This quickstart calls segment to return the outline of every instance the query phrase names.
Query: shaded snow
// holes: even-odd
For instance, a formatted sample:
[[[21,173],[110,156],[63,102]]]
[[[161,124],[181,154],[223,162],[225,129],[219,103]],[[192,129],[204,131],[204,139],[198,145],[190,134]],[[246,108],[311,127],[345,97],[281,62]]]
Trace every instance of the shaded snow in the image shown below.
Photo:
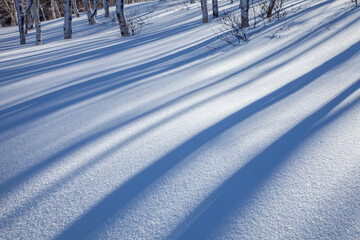
[[[84,16],[74,20],[73,39],[62,41],[62,19],[43,23],[44,45],[35,46],[34,31],[27,36],[28,45],[20,46],[16,27],[0,28],[0,239],[176,239],[358,239],[360,235],[360,31],[360,12],[347,1],[318,0],[314,1],[290,1],[286,19],[269,23],[247,43],[234,48],[227,46],[212,33],[218,26],[214,21],[202,25],[199,4],[187,5],[174,1],[164,1],[128,6],[128,10],[138,8],[146,12],[152,4],[158,5],[150,24],[143,27],[141,34],[127,38],[120,38],[118,26],[100,17],[99,23],[88,27]],[[291,26],[289,30],[279,32],[278,39],[272,36],[283,25]],[[221,0],[221,10],[237,5]]]

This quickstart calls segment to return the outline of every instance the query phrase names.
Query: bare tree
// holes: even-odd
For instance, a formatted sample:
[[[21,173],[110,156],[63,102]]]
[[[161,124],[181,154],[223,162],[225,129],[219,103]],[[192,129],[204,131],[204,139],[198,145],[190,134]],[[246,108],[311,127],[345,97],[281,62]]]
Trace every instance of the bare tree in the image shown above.
[[[215,34],[219,39],[224,41],[231,45],[235,45],[248,41],[252,34],[252,33],[241,27],[241,15],[242,14],[237,11],[227,12],[225,11],[222,15],[216,22],[220,24],[221,26],[218,30]]]
[[[269,6],[267,12],[267,18],[271,18],[272,16],[272,12],[275,5],[276,0],[270,0]]]
[[[3,9],[8,15],[9,16],[4,15],[0,15],[0,22],[1,26],[13,26],[17,25],[17,17],[16,8],[13,0],[3,0],[5,1],[0,1],[0,9]]]
[[[50,0],[50,7],[52,19],[56,19],[57,18],[55,10],[55,4],[56,4],[55,0]]]
[[[208,11],[207,4],[207,0],[201,0],[202,17],[202,19],[203,23],[207,23],[208,21]]]
[[[213,14],[213,18],[217,18],[219,16],[218,9],[218,0],[212,0]]]
[[[89,25],[92,25],[96,23],[97,7],[97,0],[94,0],[94,10],[92,10],[89,0],[83,0],[84,9],[88,19]]]
[[[27,33],[30,13],[32,14],[32,18],[35,22],[36,34],[36,45],[40,45],[42,44],[42,40],[41,25],[39,11],[39,0],[27,0],[27,3],[25,16],[26,20],[25,26],[25,33]]]
[[[61,17],[61,16],[58,5],[56,1],[57,0],[50,0],[50,4],[51,8],[50,6],[52,17],[52,19],[57,19],[55,18]]]
[[[91,7],[89,1],[90,0],[83,0],[84,9],[88,19],[89,25],[92,25],[96,22],[92,21],[95,19],[91,18],[92,12]]]
[[[246,28],[250,26],[249,23],[249,0],[240,0],[241,17],[241,28]]]
[[[125,9],[124,4],[125,6],[124,0],[116,0],[116,14],[118,19],[121,36],[126,37],[130,35],[128,27],[128,25],[125,13]]]
[[[76,4],[76,0],[72,0],[72,7],[75,13],[77,18],[81,17],[80,16],[80,14],[77,8]]]
[[[103,5],[105,12],[105,17],[109,17],[110,16],[109,11],[109,9],[108,0],[103,0]]]
[[[22,12],[22,7],[19,1],[20,0],[15,0],[15,4],[18,16],[18,25],[20,37],[20,44],[22,45],[26,43],[25,37],[24,24],[24,16]]]
[[[47,21],[46,16],[45,12],[44,14],[44,9],[42,5],[40,4],[40,0],[38,0],[38,5],[37,3],[39,12],[39,17],[40,21]]]
[[[94,7],[92,12],[91,12],[89,20],[89,24],[91,25],[95,23],[96,23],[97,9],[98,8],[97,4],[97,0],[93,0]]]
[[[32,0],[32,12],[34,19],[35,23],[36,35],[36,45],[40,45],[42,44],[42,40],[41,25],[39,13],[39,0]]]
[[[72,36],[72,7],[71,0],[66,0],[64,8],[65,15],[64,18],[64,39],[70,39]]]
[[[29,29],[30,30],[33,29],[33,22],[34,20],[32,15],[31,14],[32,4],[32,0],[27,0],[26,2],[25,19],[25,34],[27,34]]]

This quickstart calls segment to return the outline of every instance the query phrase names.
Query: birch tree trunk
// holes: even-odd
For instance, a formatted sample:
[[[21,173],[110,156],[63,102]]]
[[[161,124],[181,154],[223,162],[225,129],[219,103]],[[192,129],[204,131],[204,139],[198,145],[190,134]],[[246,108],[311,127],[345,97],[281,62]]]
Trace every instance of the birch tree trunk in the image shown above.
[[[91,13],[89,21],[89,25],[92,25],[96,23],[97,9],[97,0],[93,0],[94,4],[94,7],[92,12]]]
[[[14,7],[13,1],[11,4],[12,4],[13,13],[12,13],[14,21],[14,25],[18,25],[18,17],[16,13],[16,7]]]
[[[18,18],[18,24],[20,39],[20,45],[22,45],[26,43],[25,39],[24,22],[24,16],[22,12],[22,8],[20,3],[19,0],[15,0],[15,4],[17,12]]]
[[[27,34],[29,29],[30,31],[33,28],[31,12],[32,6],[32,2],[33,4],[32,0],[27,0],[26,2],[25,19],[25,34]],[[29,27],[29,23],[30,21],[31,25]]]
[[[76,1],[74,0],[72,0],[72,7],[75,13],[77,18],[81,17],[80,16],[80,14],[77,8]]]
[[[109,11],[109,9],[108,0],[103,0],[103,5],[105,12],[105,17],[109,17],[110,16]]]
[[[54,8],[55,19],[62,16],[61,14],[56,0],[51,0],[51,3]]]
[[[116,0],[116,14],[118,19],[121,36],[126,37],[130,35],[129,33],[128,24],[126,18],[124,4],[124,0]]]
[[[208,11],[207,4],[207,0],[201,0],[202,17],[202,19],[203,23],[207,23],[208,21]]]
[[[271,18],[272,16],[272,12],[275,5],[276,0],[270,0],[270,2],[267,12],[267,18]]]
[[[218,0],[212,0],[213,14],[213,18],[217,18],[218,16]]]
[[[93,25],[94,23],[91,18],[92,11],[91,8],[89,1],[90,0],[83,0],[83,3],[85,11],[86,14],[88,19],[89,25]]]
[[[39,16],[40,22],[41,20],[41,16],[43,21],[47,21],[46,16],[44,12],[44,10],[42,6],[40,4],[39,0],[38,0],[38,4]]]
[[[71,0],[66,0],[64,8],[65,12],[64,21],[64,39],[70,39],[72,36],[72,7]]]
[[[35,21],[36,35],[36,45],[41,45],[42,43],[41,26],[40,18],[39,13],[39,0],[32,0],[32,4],[31,9],[32,7],[32,13]]]
[[[50,0],[50,6],[52,19],[56,19],[57,17],[56,18],[55,6],[56,2],[55,4],[55,0]]]
[[[241,17],[241,28],[246,28],[250,26],[249,23],[249,0],[240,0]]]
[[[29,15],[28,13],[25,17],[25,33],[26,35],[28,30],[32,30],[34,25],[34,22],[32,14],[30,13]]]

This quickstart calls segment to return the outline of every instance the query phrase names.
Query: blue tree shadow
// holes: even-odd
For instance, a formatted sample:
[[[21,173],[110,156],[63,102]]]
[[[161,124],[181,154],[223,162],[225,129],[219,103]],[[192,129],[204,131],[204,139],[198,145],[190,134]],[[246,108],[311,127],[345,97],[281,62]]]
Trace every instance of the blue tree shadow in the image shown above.
[[[212,139],[258,112],[282,100],[303,88],[330,70],[350,59],[360,51],[360,41],[343,52],[304,75],[287,84],[275,91],[222,120],[193,137],[132,178],[105,198],[76,221],[57,237],[57,239],[79,239],[88,237],[105,223],[112,220],[120,209],[141,193],[145,189],[185,158]],[[226,217],[232,206],[237,203],[253,189],[266,179],[273,169],[280,165],[290,151],[299,143],[312,133],[321,119],[347,97],[359,88],[360,79],[330,102],[296,126],[251,161],[209,196],[205,203],[200,205],[190,217],[191,225],[185,232],[180,234],[184,238],[190,238],[206,225],[206,229],[218,223],[218,219]],[[174,236],[184,228],[180,227],[174,232]],[[275,159],[268,159],[268,156],[279,156]],[[234,195],[234,186],[238,190]],[[193,216],[198,216],[194,221]]]

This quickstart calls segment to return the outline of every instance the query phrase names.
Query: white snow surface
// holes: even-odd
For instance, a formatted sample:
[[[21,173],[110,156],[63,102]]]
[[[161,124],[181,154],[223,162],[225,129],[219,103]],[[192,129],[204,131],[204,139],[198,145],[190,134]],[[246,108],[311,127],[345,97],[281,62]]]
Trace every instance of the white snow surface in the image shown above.
[[[35,47],[35,34],[32,30],[27,36],[27,44],[20,47],[17,27],[0,28],[0,239],[334,239],[360,239],[360,8],[355,8],[350,0],[287,0],[287,16],[282,19],[258,24],[249,41],[232,48],[213,34],[220,25],[210,17],[210,23],[202,24],[200,5],[168,0],[126,6],[126,12],[139,11],[148,21],[139,34],[122,39],[118,26],[100,15],[98,24],[88,27],[85,15],[73,19],[73,39],[63,40],[63,19],[42,22],[43,45]],[[238,8],[238,2],[220,1],[220,11]]]

